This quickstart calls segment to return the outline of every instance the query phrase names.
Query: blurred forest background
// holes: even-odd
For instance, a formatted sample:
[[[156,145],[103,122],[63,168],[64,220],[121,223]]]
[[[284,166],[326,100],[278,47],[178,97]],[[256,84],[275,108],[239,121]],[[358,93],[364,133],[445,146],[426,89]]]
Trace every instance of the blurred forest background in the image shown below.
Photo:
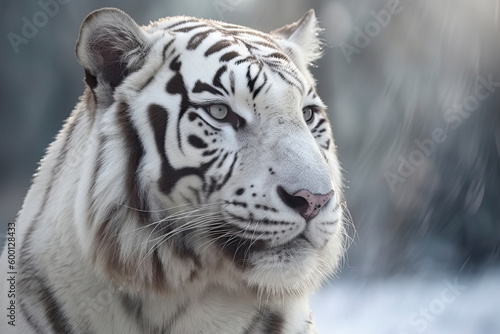
[[[342,308],[338,303],[372,297],[376,305],[384,307],[384,298],[371,292],[380,291],[383,296],[391,295],[385,289],[377,290],[377,284],[411,277],[413,283],[402,289],[432,293],[427,299],[408,302],[414,296],[393,292],[394,305],[407,302],[409,311],[389,327],[360,329],[358,333],[442,333],[477,304],[490,305],[474,319],[472,327],[463,326],[453,333],[500,333],[499,302],[493,306],[484,301],[500,300],[500,77],[500,0],[309,0],[192,0],[176,1],[19,0],[0,2],[2,32],[0,95],[2,118],[0,125],[0,227],[5,231],[7,223],[14,220],[40,158],[83,92],[83,71],[74,57],[74,47],[81,21],[92,10],[107,6],[121,8],[142,25],[164,16],[185,15],[216,19],[269,31],[295,21],[309,8],[314,8],[324,30],[325,55],[314,70],[320,95],[328,105],[346,183],[347,202],[356,231],[350,230],[354,241],[349,249],[345,265],[329,289],[354,288],[354,295],[322,303],[324,312],[329,302]],[[442,277],[459,278],[469,282],[482,282],[483,277],[490,277],[491,284],[482,290],[469,287],[467,302],[448,307],[449,303],[438,303]],[[323,324],[329,333],[342,326],[342,318],[335,324]],[[435,306],[429,317],[420,314],[419,307]],[[363,310],[363,301],[352,305],[352,312]],[[434,282],[435,295],[423,283],[427,280]],[[473,299],[473,291],[484,291],[484,298]],[[447,320],[435,320],[438,314],[448,314]],[[35,24],[35,30],[23,28],[26,24]],[[357,333],[350,324],[346,333]],[[47,3],[58,3],[57,7],[46,7]]]

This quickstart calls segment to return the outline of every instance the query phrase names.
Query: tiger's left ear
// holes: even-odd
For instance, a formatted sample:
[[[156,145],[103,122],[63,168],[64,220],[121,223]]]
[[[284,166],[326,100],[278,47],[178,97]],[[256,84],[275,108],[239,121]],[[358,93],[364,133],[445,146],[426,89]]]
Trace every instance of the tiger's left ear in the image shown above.
[[[291,24],[282,27],[271,32],[272,35],[280,37],[277,41],[284,51],[294,62],[300,69],[307,69],[308,66],[322,56],[321,42],[318,36],[322,30],[319,26],[314,10],[310,9],[297,21]]]

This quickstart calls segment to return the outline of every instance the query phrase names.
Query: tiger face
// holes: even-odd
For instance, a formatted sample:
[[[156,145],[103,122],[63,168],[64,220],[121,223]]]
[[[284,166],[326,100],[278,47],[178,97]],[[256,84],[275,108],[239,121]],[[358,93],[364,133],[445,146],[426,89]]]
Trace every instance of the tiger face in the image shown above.
[[[233,280],[267,291],[305,292],[315,288],[335,267],[342,252],[342,190],[340,170],[325,105],[317,94],[308,65],[319,57],[318,26],[312,10],[299,21],[268,34],[221,22],[184,17],[165,19],[140,28],[127,14],[115,10],[102,10],[89,16],[83,24],[76,54],[86,71],[86,81],[92,91],[99,120],[102,124],[101,138],[112,140],[117,136],[112,124],[118,123],[127,135],[119,139],[127,152],[123,171],[126,176],[123,203],[143,218],[136,223],[146,232],[138,236],[147,249],[129,250],[126,256],[145,259],[140,254],[157,257],[152,262],[161,262],[164,273],[174,260],[170,253],[178,254],[191,269],[191,278],[210,267],[229,271]],[[106,249],[109,235],[95,226],[96,249]],[[113,230],[122,230],[124,226],[114,226]],[[120,217],[130,217],[130,211]]]

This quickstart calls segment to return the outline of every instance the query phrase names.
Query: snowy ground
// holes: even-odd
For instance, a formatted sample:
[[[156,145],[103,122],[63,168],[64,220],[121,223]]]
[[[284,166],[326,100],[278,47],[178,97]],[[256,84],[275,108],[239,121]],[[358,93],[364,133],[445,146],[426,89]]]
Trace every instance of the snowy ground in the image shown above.
[[[433,279],[403,278],[372,282],[347,281],[339,278],[330,286],[326,287],[312,298],[312,307],[315,321],[320,334],[412,334],[416,333],[437,334],[500,334],[500,270],[475,277],[457,277],[449,276]]]

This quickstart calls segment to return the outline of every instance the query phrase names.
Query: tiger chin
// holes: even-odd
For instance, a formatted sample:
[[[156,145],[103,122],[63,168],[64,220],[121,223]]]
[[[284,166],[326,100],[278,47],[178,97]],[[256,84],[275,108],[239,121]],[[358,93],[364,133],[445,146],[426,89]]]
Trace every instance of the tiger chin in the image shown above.
[[[75,56],[84,69],[86,86],[83,96],[43,158],[16,222],[16,259],[14,268],[8,268],[7,246],[2,255],[2,273],[16,271],[16,328],[2,321],[2,333],[168,333],[185,334],[316,333],[307,299],[336,269],[344,250],[343,202],[341,173],[325,105],[316,92],[315,82],[308,67],[321,56],[320,30],[312,9],[298,21],[269,33],[223,22],[186,17],[168,17],[141,27],[119,9],[106,8],[90,13],[82,23]],[[2,308],[9,287],[2,278]]]

